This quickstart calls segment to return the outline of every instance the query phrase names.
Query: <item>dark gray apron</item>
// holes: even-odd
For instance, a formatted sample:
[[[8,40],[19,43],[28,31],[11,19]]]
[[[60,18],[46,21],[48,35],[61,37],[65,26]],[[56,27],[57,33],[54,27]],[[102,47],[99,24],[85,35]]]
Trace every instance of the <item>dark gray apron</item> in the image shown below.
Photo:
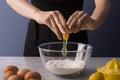
[[[59,41],[54,33],[45,25],[39,24],[33,20],[30,20],[28,26],[27,36],[26,38],[24,50],[24,56],[39,56],[38,45],[42,44],[40,43],[53,42],[59,42]],[[32,4],[40,9],[45,11],[58,10],[62,13],[65,19],[67,20],[71,14],[72,14],[77,10],[82,10],[83,6],[83,0],[32,0]],[[71,42],[75,42],[88,43],[87,32],[88,31],[81,31],[75,34],[70,34],[69,40],[67,41]]]

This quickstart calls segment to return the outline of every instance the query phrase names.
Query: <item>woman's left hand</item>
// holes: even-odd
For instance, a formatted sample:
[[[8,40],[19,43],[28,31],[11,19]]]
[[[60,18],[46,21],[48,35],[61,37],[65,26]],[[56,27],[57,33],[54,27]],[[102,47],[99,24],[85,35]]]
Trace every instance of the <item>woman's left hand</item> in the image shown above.
[[[80,31],[81,30],[95,30],[97,27],[98,26],[96,21],[89,16],[88,14],[83,11],[77,11],[73,13],[70,17],[67,22],[68,28],[70,29],[70,33],[76,33]]]

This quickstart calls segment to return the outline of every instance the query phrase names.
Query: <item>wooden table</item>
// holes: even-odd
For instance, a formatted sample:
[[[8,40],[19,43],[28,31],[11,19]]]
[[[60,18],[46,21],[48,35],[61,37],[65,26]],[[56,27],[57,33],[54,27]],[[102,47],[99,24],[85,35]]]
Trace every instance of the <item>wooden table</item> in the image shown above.
[[[18,67],[19,69],[23,68],[27,68],[32,70],[37,71],[40,73],[41,73],[42,77],[42,80],[88,80],[88,76],[89,77],[91,73],[95,72],[97,67],[101,65],[103,65],[108,61],[112,59],[112,57],[92,57],[86,67],[86,70],[79,75],[79,78],[73,78],[75,79],[71,78],[65,78],[56,76],[48,72],[43,65],[41,61],[41,58],[39,57],[2,57],[1,55],[0,60],[0,80],[3,80],[3,70],[5,66],[10,65],[14,65]],[[116,58],[119,59],[120,61],[120,58]]]

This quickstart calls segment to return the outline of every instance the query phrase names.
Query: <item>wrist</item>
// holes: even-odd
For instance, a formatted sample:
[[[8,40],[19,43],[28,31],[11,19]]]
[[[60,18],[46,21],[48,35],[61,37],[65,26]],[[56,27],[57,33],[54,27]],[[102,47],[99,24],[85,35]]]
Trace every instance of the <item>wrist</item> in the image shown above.
[[[40,13],[41,15],[42,11],[38,9],[37,9],[33,11],[32,15],[32,19],[36,21],[37,23],[39,21]]]
[[[92,15],[91,17],[95,22],[97,26],[99,26],[103,23],[104,19],[103,20],[102,16],[99,16],[99,17],[95,15]]]
[[[93,17],[90,17],[87,22],[87,26],[89,30],[96,30],[100,24],[99,25],[99,21],[96,21],[98,20],[91,18]]]

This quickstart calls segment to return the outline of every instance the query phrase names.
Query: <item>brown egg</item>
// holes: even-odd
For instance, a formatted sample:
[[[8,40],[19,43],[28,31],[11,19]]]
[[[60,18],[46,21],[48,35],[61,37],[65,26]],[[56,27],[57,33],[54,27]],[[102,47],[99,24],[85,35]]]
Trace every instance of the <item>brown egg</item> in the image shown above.
[[[31,78],[29,79],[27,80],[39,80],[41,79]]]
[[[31,71],[27,73],[24,78],[25,80],[29,80],[31,78],[35,78],[41,80],[41,76],[38,72],[32,71]]]
[[[7,80],[10,76],[15,75],[15,73],[11,71],[7,71],[6,73],[5,71],[3,78],[5,79],[3,80]]]
[[[4,73],[8,71],[11,71],[15,73],[16,74],[19,69],[17,69],[19,68],[13,65],[9,65],[4,68]]]
[[[23,79],[19,76],[17,75],[13,75],[9,77],[8,80],[21,80]]]
[[[31,70],[24,68],[22,69],[21,69],[17,72],[17,76],[18,74],[23,80],[25,75],[25,74]]]

